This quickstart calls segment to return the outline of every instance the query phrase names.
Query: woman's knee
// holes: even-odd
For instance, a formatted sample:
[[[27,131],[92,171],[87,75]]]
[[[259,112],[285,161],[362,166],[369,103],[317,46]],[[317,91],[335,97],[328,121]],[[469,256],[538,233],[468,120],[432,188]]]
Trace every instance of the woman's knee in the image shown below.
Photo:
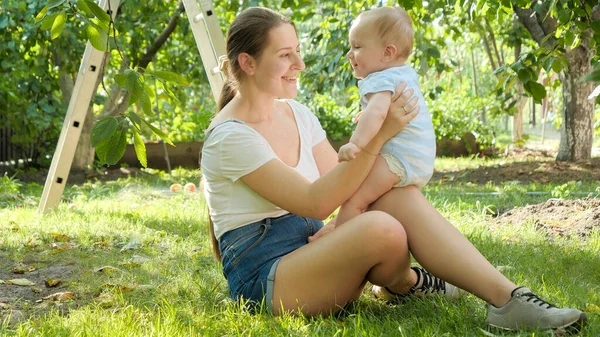
[[[404,247],[407,247],[407,235],[402,225],[393,217],[385,212],[377,211],[372,211],[364,213],[363,212],[364,220],[361,225],[365,226],[365,238],[375,247],[377,247],[384,251],[389,252],[392,247],[395,250],[400,250]]]

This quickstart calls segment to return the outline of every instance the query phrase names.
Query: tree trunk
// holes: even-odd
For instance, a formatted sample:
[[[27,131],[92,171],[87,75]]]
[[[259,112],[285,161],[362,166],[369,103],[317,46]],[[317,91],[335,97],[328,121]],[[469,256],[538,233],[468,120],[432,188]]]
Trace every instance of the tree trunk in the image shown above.
[[[586,160],[591,158],[593,141],[594,107],[594,100],[589,100],[588,97],[594,89],[594,83],[590,82],[579,83],[579,79],[590,72],[592,68],[590,64],[592,53],[588,52],[589,48],[583,44],[578,47],[566,53],[567,58],[569,62],[569,67],[561,72],[560,77],[563,87],[563,123],[561,127],[561,137],[558,154],[556,159],[559,161],[573,161]]]
[[[521,144],[523,141],[523,125],[522,120],[523,112],[523,108],[527,100],[523,95],[524,90],[523,85],[520,81],[516,83],[517,89],[517,101],[516,108],[517,110],[513,117],[513,122],[512,139],[513,143],[517,143]],[[514,56],[515,62],[520,58],[521,50],[521,44],[520,40],[517,40],[514,50]]]
[[[513,143],[523,143],[523,108],[527,102],[527,98],[522,97],[523,91],[522,84],[518,83],[517,85],[519,86],[518,91],[519,99],[518,97],[519,102],[517,104],[517,110],[513,116],[513,122],[512,139]]]

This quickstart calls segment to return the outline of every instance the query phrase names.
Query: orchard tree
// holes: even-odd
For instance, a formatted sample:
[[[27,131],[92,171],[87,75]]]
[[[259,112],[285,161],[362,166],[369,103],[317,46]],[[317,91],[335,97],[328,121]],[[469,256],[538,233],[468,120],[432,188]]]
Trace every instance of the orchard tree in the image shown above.
[[[509,0],[496,1],[478,0],[457,0],[461,5],[472,13],[485,16],[490,20],[496,20],[507,15],[514,16],[527,31],[531,39],[536,42],[537,48],[522,53],[518,60],[508,65],[500,67],[499,72],[503,76],[505,83],[518,80],[523,83],[524,90],[539,103],[546,95],[546,88],[538,82],[540,66],[549,74],[553,72],[557,73],[562,84],[563,100],[562,112],[561,139],[557,160],[564,161],[588,160],[591,156],[594,126],[594,100],[588,99],[594,88],[593,83],[582,81],[583,77],[591,72],[593,63],[598,61],[597,48],[600,38],[600,7],[597,1],[553,0],[549,1]]]

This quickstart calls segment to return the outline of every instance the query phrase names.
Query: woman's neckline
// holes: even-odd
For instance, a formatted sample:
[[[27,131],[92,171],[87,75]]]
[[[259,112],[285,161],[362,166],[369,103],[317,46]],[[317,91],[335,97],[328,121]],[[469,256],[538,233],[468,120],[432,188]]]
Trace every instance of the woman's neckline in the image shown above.
[[[287,104],[290,109],[291,109],[299,139],[299,151],[297,161],[295,165],[293,166],[286,164],[276,153],[271,145],[266,138],[255,129],[251,126],[245,122],[237,118],[228,118],[216,124],[206,132],[206,136],[213,131],[219,126],[228,122],[236,122],[245,126],[251,129],[255,133],[262,138],[263,141],[266,142],[273,153],[281,162],[291,168],[296,169],[299,167],[302,160],[303,154],[302,148],[304,144],[300,128],[296,111],[288,99],[282,100],[281,101]]]

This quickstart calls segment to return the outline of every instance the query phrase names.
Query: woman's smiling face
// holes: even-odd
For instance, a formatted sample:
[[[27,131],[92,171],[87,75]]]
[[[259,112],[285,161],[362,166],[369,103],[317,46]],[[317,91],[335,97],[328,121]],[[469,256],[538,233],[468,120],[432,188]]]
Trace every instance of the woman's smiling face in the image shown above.
[[[304,69],[305,65],[300,55],[299,44],[295,28],[291,24],[284,23],[270,30],[268,34],[268,42],[258,59],[254,80],[259,89],[270,93],[279,98],[292,98],[296,97],[298,91],[297,86],[297,77],[300,71]]]

